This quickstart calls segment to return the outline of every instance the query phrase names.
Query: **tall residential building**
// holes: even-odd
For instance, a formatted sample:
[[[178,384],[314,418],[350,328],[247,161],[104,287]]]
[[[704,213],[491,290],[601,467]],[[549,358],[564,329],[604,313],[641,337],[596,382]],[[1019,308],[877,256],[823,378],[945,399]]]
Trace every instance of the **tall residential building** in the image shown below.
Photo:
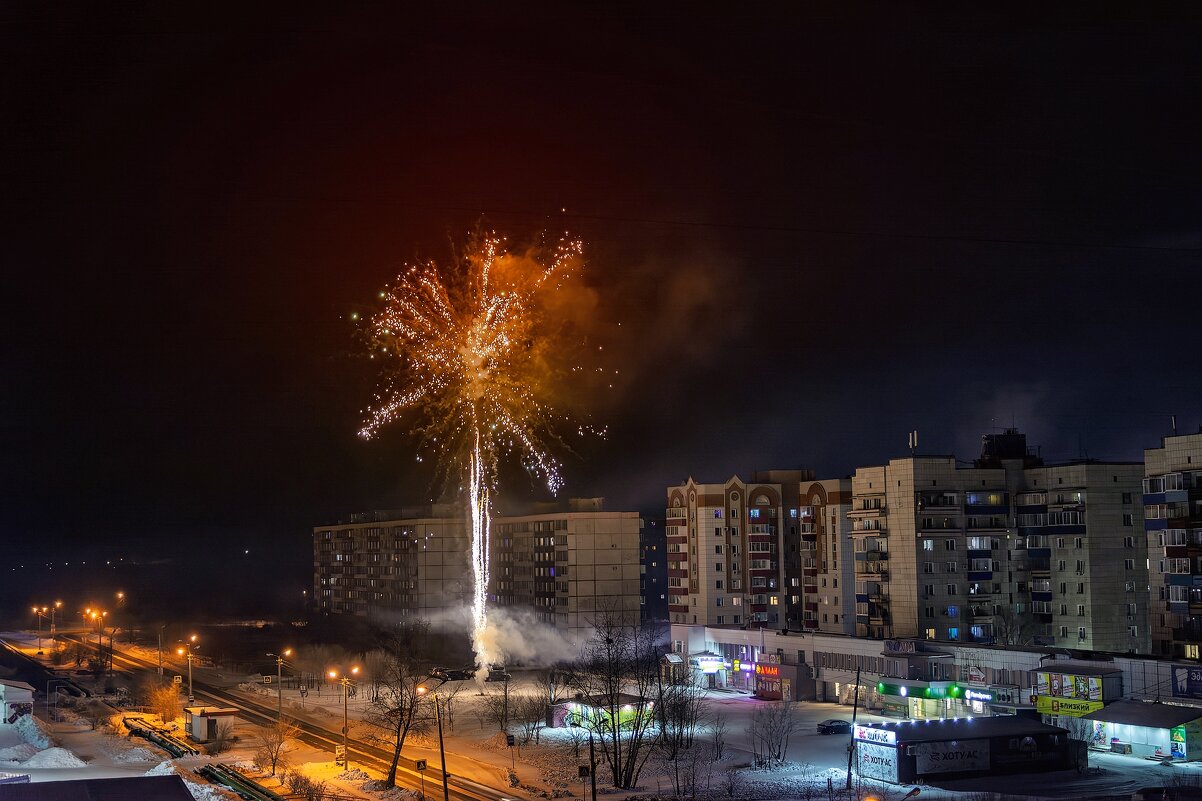
[[[854,561],[850,538],[851,478],[803,482],[801,486],[798,537],[789,536],[786,540],[786,588],[788,592],[788,629],[854,634]]]
[[[701,483],[691,478],[679,486],[667,487],[668,612],[672,622],[714,625],[747,625],[800,630],[807,603],[817,607],[820,566],[814,508],[802,504],[802,493],[814,483],[813,472],[805,469],[755,472],[749,482],[735,476],[723,483]],[[826,481],[813,490],[825,502],[818,507],[826,511],[825,498],[832,490]],[[838,568],[828,564],[825,570],[830,577]]]
[[[1152,601],[1151,622],[1154,654],[1176,658],[1199,659],[1202,646],[1202,431],[1196,434],[1164,436],[1160,447],[1145,450],[1145,473],[1142,502],[1145,515]]]
[[[856,635],[883,638],[915,636],[935,640],[1041,644],[1095,650],[1147,652],[1149,646],[1142,510],[1131,501],[1143,473],[1140,463],[1083,461],[1048,466],[1027,451],[1025,436],[1013,430],[983,437],[982,455],[971,465],[962,465],[952,456],[912,456],[857,470],[853,478],[852,538],[855,544]]]
[[[641,620],[645,622],[668,622],[666,540],[664,518],[654,519],[644,518],[640,533],[640,574]]]
[[[639,515],[634,512],[602,512],[600,499],[571,500],[566,511],[493,517],[492,525],[492,559],[488,602],[492,607],[522,607],[559,629],[588,629],[598,613],[615,613],[635,622],[639,617]],[[446,505],[399,512],[355,515],[350,522],[314,528],[314,590],[319,611],[381,618],[434,617],[467,605],[471,594],[470,525],[464,513]]]

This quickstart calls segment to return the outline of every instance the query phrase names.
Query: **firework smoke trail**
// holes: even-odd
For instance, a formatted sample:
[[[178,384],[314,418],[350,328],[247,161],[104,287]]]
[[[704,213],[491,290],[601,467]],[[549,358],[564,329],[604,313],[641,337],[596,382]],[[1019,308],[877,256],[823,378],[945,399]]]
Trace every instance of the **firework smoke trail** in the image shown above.
[[[442,481],[458,476],[465,480],[471,519],[473,588],[472,603],[473,639],[478,664],[486,664],[500,655],[489,641],[486,603],[489,580],[489,543],[492,501],[500,460],[512,456],[556,494],[563,485],[558,463],[550,451],[566,418],[552,408],[551,399],[570,371],[555,369],[568,350],[556,335],[556,322],[548,311],[548,301],[580,263],[582,243],[565,237],[548,253],[508,254],[496,234],[476,235],[447,270],[432,261],[410,266],[381,294],[382,308],[371,318],[368,331],[373,355],[385,361],[385,379],[368,410],[360,437],[372,439],[382,427],[405,415],[416,418],[411,430],[423,440],[422,450],[434,456]]]

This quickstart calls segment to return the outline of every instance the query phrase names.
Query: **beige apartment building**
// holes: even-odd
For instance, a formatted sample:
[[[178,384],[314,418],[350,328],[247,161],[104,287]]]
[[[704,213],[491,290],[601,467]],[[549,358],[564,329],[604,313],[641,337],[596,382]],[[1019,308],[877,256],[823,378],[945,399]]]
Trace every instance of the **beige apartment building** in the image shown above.
[[[565,510],[493,517],[488,605],[495,607],[518,607],[536,614],[542,621],[564,630],[590,628],[597,612],[616,613],[638,621],[640,605],[639,531],[641,522],[637,512],[604,512],[600,499],[572,499]],[[449,504],[352,516],[350,522],[314,527],[314,596],[318,611],[383,619],[436,618],[467,607],[471,595],[470,524],[463,511]]]
[[[813,630],[843,631],[850,622],[850,561],[847,511],[850,507],[850,480],[816,481],[811,470],[776,470],[753,473],[750,482],[734,476],[722,483],[702,483],[691,478],[680,485],[667,488],[666,530],[670,621],[677,623],[762,627],[796,631]]]
[[[967,465],[950,456],[912,456],[857,470],[852,480],[852,536],[855,554],[855,635],[879,638],[918,637],[929,640],[1058,646],[1079,649],[1148,653],[1146,544],[1141,506],[1133,502],[1144,470],[1140,463],[1084,461],[1049,466],[1028,452],[1024,435],[1012,430],[984,437],[981,457]]]
[[[1194,660],[1199,659],[1202,646],[1202,432],[1193,434],[1165,436],[1159,448],[1145,449],[1145,473],[1141,506],[1145,513],[1152,606],[1150,617],[1154,654]]]

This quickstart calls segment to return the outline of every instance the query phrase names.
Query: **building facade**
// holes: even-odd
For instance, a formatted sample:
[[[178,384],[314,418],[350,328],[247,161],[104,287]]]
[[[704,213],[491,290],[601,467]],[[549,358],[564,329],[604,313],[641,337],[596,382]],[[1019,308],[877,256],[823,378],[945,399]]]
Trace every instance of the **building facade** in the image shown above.
[[[1202,646],[1202,431],[1196,434],[1164,437],[1160,447],[1145,450],[1145,474],[1142,497],[1147,537],[1152,604],[1150,619],[1154,654],[1198,660]]]
[[[1142,474],[1141,464],[1087,461],[1048,466],[1027,451],[1025,437],[1014,430],[983,437],[982,455],[969,466],[950,456],[912,456],[857,470],[852,480],[852,535],[855,553],[855,635],[877,638],[918,637],[929,640],[1058,646],[1073,648],[1146,653],[1150,648],[1147,624],[1147,569],[1141,507],[1133,502]]]
[[[644,518],[640,533],[640,580],[641,612],[640,619],[644,622],[665,622],[669,621],[667,598],[667,572],[666,549],[667,543],[663,518],[652,519]]]
[[[603,512],[599,499],[572,500],[566,511],[493,517],[488,602],[492,607],[518,607],[559,629],[588,629],[598,613],[612,613],[637,622],[640,608],[639,543],[640,516],[635,512]],[[348,614],[386,619],[429,618],[468,606],[472,585],[470,526],[467,516],[453,506],[441,505],[417,509],[355,515],[350,522],[314,528],[314,592],[318,610],[328,614]]]
[[[854,585],[855,556],[850,540],[851,478],[803,482],[800,495],[799,534],[796,551],[792,536],[786,540],[786,577],[788,593],[789,630],[817,631],[853,634],[855,608]],[[800,582],[790,560],[799,554],[800,568]],[[797,592],[799,582],[802,592]]]

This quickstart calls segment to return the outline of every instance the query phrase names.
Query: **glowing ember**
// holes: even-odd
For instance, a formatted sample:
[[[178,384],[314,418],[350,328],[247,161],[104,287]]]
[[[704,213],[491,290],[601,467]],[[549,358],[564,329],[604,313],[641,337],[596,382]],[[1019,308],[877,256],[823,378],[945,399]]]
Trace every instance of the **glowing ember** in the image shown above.
[[[556,311],[562,315],[566,306],[554,301],[557,292],[581,261],[582,243],[565,237],[547,254],[510,255],[496,234],[475,236],[448,270],[431,261],[408,268],[381,295],[383,308],[371,318],[369,332],[375,356],[383,357],[389,369],[359,434],[367,440],[403,414],[416,417],[412,430],[422,438],[424,450],[435,456],[443,477],[454,472],[466,478],[472,532],[473,598],[473,639],[479,665],[485,665],[501,655],[490,653],[486,636],[491,502],[500,458],[514,456],[555,494],[563,485],[558,463],[550,453],[550,444],[557,442],[556,425],[567,421],[551,409],[557,384],[580,369],[556,370],[566,350],[554,335]]]

